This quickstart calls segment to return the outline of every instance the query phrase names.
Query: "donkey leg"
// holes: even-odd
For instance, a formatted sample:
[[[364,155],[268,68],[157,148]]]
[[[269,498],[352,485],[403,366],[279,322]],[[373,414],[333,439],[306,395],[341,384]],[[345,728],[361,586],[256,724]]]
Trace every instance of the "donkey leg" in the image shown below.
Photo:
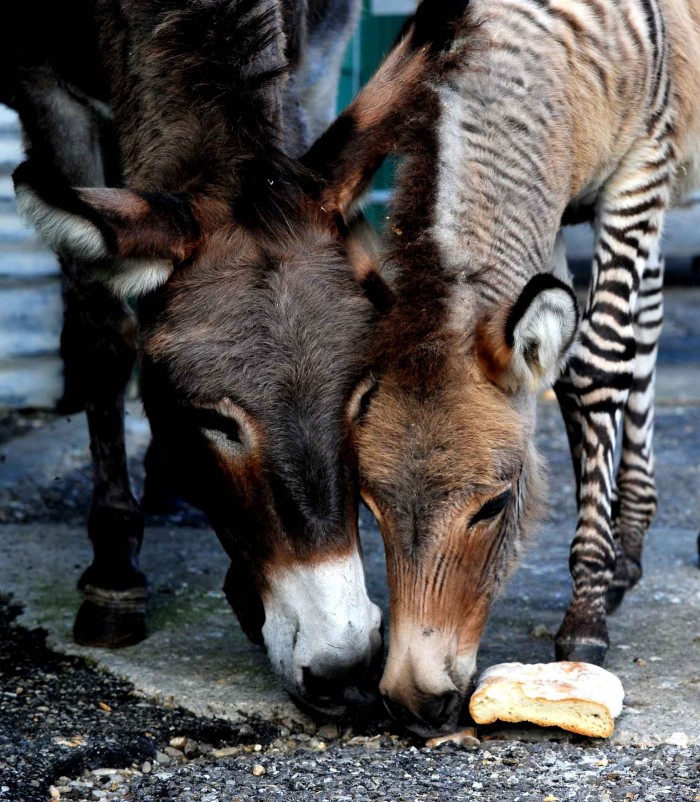
[[[110,295],[104,287],[87,279],[90,269],[76,262],[63,261],[66,312],[62,348],[73,384],[63,407],[86,407],[94,476],[94,490],[87,528],[94,550],[93,561],[78,583],[86,596],[75,621],[74,636],[79,643],[117,647],[141,640],[145,634],[146,581],[138,566],[137,557],[143,534],[143,516],[130,488],[126,460],[123,423],[124,390],[135,361],[135,320],[127,306]],[[56,166],[73,186],[101,186],[116,170],[117,154],[110,125],[99,105],[67,86],[50,69],[41,69],[39,74],[27,77],[17,106],[28,139],[30,158]]]
[[[97,283],[83,283],[85,267],[78,263],[67,265],[67,283],[81,313],[79,323],[85,344],[77,358],[92,378],[85,386],[85,405],[90,437],[94,482],[93,496],[88,521],[88,533],[93,545],[93,560],[78,583],[85,596],[74,625],[74,637],[78,643],[112,647],[122,646],[137,642],[145,637],[146,580],[138,565],[138,557],[143,535],[143,516],[130,488],[124,440],[124,389],[129,379],[135,359],[136,328],[133,317],[123,304]]]
[[[656,247],[668,201],[672,165],[668,126],[659,118],[654,136],[645,141],[639,151],[631,152],[618,173],[612,177],[600,200],[592,285],[578,340],[569,363],[569,374],[578,398],[581,412],[581,443],[578,524],[570,555],[570,569],[573,581],[573,598],[555,640],[557,658],[603,663],[609,644],[606,617],[606,595],[615,571],[616,553],[612,529],[613,465],[616,437],[635,374],[636,332],[633,323],[638,291],[649,254]]]
[[[654,384],[657,353],[663,318],[663,262],[656,247],[651,253],[642,275],[633,324],[636,343],[636,354],[633,379],[624,414],[622,450],[617,477],[619,500],[614,521],[614,526],[620,546],[615,573],[607,594],[608,614],[618,608],[626,591],[637,583],[642,574],[642,552],[643,540],[656,512],[658,501],[654,477],[653,434],[654,420]]]

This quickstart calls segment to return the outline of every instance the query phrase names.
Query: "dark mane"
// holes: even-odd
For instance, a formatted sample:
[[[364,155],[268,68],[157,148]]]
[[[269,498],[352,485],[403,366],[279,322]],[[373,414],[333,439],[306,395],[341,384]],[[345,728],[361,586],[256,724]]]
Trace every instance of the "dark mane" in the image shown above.
[[[281,95],[287,76],[287,63],[282,23],[278,6],[266,0],[194,0],[184,9],[170,0],[160,3],[162,20],[154,30],[152,52],[158,76],[164,83],[173,85],[181,103],[195,108],[205,117],[224,126],[231,141],[237,143],[243,152],[255,154],[279,147]]]
[[[378,327],[376,353],[377,363],[391,365],[425,383],[439,375],[448,337],[445,332],[448,311],[446,304],[450,289],[449,278],[441,267],[441,258],[431,234],[437,192],[435,166],[437,147],[434,120],[438,113],[433,94],[420,92],[420,101],[405,128],[406,136],[404,143],[405,159],[398,165],[396,187],[390,208],[386,235],[389,245],[386,272],[394,276],[392,287],[397,301]]]
[[[108,0],[97,0],[104,19],[100,34],[105,61],[109,64],[112,101],[116,114],[128,185],[144,189],[158,188],[173,192],[194,191],[204,188],[219,189],[226,197],[240,195],[244,172],[262,171],[260,178],[274,180],[272,165],[286,162],[288,171],[293,171],[292,163],[285,156],[285,129],[283,117],[283,97],[288,77],[285,33],[279,4],[271,0],[191,0],[184,4],[169,0],[123,0],[125,6],[131,6],[127,19],[114,21]]]

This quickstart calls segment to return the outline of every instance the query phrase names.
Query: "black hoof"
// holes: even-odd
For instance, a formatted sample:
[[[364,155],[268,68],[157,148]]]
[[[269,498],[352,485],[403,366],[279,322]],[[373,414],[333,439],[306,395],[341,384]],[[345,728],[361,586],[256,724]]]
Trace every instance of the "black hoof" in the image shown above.
[[[135,644],[146,638],[146,614],[147,592],[146,587],[138,587],[122,590],[108,590],[87,585],[83,589],[85,597],[76,617],[73,630],[74,640],[81,645],[114,648],[118,648]]]
[[[623,601],[627,589],[627,584],[613,582],[606,593],[606,614],[612,614],[617,610]]]
[[[570,640],[555,641],[555,657],[557,661],[569,661],[589,663],[600,666],[604,664],[606,655],[608,650],[608,646],[600,641],[583,641],[579,642]]]

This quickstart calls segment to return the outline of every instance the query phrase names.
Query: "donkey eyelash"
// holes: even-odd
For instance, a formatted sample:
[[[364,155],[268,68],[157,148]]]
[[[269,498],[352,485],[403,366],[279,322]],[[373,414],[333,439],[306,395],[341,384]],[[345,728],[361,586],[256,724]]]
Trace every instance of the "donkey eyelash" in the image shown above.
[[[508,489],[499,495],[486,502],[472,518],[469,524],[470,527],[481,521],[495,518],[498,514],[504,510],[510,498],[512,490]]]

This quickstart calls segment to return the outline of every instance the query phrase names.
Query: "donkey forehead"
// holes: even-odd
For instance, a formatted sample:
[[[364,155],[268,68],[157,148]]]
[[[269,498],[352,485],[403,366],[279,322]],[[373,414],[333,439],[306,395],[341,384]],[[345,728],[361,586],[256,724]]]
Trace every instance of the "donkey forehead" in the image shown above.
[[[406,387],[406,376],[393,377],[390,371],[380,378],[378,391],[372,400],[360,432],[359,447],[363,476],[381,485],[393,495],[397,492],[403,495],[409,487],[413,495],[428,497],[459,491],[487,492],[510,480],[517,474],[527,449],[526,427],[519,411],[506,399],[501,391],[475,374],[467,363],[460,360],[459,369],[442,381],[428,389],[418,380]]]
[[[161,306],[146,327],[143,346],[152,360],[165,366],[174,386],[185,394],[213,400],[232,394],[253,410],[261,401],[268,409],[273,396],[305,398],[310,402],[337,394],[347,394],[362,369],[373,316],[372,308],[347,266],[331,251],[323,263],[294,260],[239,265],[229,270],[213,264],[196,265],[170,282],[162,293]]]

